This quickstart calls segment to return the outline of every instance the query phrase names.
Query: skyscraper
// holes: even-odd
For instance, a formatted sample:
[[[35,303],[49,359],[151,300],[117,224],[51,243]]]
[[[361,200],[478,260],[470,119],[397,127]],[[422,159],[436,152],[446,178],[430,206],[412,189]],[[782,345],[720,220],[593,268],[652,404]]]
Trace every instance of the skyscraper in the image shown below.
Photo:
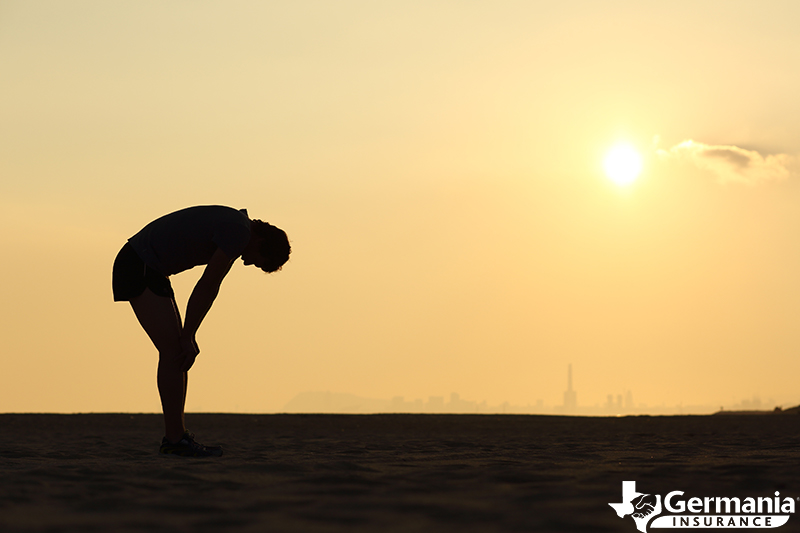
[[[573,390],[572,381],[572,367],[570,363],[568,366],[568,386],[567,391],[564,392],[564,409],[566,413],[577,408],[577,396],[576,391]]]

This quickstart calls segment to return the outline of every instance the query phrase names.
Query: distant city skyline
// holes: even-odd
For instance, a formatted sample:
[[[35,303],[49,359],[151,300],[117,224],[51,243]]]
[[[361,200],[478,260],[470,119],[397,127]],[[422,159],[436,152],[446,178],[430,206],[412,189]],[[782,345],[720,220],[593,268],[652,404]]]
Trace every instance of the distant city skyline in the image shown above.
[[[763,400],[758,396],[742,399],[735,403],[727,403],[700,405],[667,404],[657,405],[635,404],[632,390],[626,390],[622,393],[608,394],[605,402],[591,405],[580,405],[577,400],[578,391],[573,387],[573,368],[571,362],[567,368],[567,387],[563,394],[562,404],[548,404],[539,398],[534,404],[516,405],[506,402],[493,405],[484,400],[480,401],[464,399],[456,392],[450,393],[447,401],[444,395],[431,395],[427,399],[417,398],[409,401],[402,396],[395,396],[390,399],[367,398],[352,394],[327,391],[312,391],[299,394],[286,404],[281,412],[296,413],[392,413],[491,414],[533,414],[590,416],[662,415],[679,414],[709,414],[720,411],[772,410],[777,407],[786,408],[796,406],[791,403],[779,404],[770,398]]]
[[[779,404],[770,399],[763,400],[757,396],[743,399],[735,403],[712,405],[691,405],[687,404],[639,406],[619,409],[617,402],[588,406],[580,406],[572,412],[565,412],[562,405],[549,405],[540,400],[533,404],[519,405],[504,402],[500,404],[491,404],[487,402],[461,399],[459,393],[450,393],[451,400],[445,402],[445,396],[430,396],[427,400],[419,398],[407,401],[404,397],[396,396],[390,399],[368,398],[352,394],[327,391],[311,391],[298,394],[276,413],[320,413],[343,414],[397,413],[446,414],[521,414],[544,415],[593,416],[666,415],[703,415],[723,411],[770,411],[778,407],[785,409],[797,405],[792,403]],[[452,402],[453,397],[459,398],[456,402]]]

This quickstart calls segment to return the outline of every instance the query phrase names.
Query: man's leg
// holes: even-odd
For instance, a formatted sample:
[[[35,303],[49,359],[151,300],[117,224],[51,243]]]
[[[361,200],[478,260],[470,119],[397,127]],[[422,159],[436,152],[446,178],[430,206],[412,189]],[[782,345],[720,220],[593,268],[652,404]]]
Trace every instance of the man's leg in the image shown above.
[[[181,319],[174,299],[156,295],[147,287],[142,294],[131,300],[131,305],[138,320],[159,352],[157,379],[164,417],[166,437],[169,441],[175,443],[179,441],[185,431],[184,418],[184,410],[188,379],[187,372],[180,372],[181,360],[180,334],[182,329]]]

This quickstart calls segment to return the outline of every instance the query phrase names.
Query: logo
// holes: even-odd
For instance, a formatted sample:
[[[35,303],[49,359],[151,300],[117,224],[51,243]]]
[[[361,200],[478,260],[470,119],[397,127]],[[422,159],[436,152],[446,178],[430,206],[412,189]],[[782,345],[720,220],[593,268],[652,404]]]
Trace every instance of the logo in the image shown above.
[[[795,514],[795,498],[781,497],[777,490],[773,496],[747,497],[694,497],[686,498],[684,492],[676,490],[668,493],[663,499],[661,495],[641,493],[636,490],[636,481],[622,481],[622,502],[609,504],[621,519],[631,515],[638,530],[642,533],[647,533],[647,528],[670,528],[683,529],[706,528],[756,528],[776,528],[786,524],[791,514]]]

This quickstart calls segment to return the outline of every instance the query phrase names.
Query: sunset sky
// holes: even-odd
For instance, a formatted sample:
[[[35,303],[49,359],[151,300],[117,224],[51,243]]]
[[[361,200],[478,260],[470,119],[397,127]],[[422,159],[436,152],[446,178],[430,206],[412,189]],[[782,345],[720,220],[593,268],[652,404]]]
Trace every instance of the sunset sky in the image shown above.
[[[756,395],[785,406],[800,405],[800,44],[799,2],[479,1],[0,1],[0,241],[4,250],[0,291],[0,412],[161,411],[155,384],[157,353],[126,303],[112,302],[111,267],[118,249],[147,222],[169,212],[199,203],[235,206],[287,230],[294,252],[284,270],[270,276],[236,262],[197,337],[202,352],[190,374],[188,411],[276,412],[301,391],[333,391],[373,398],[449,396],[496,403],[560,405],[570,363],[580,405],[593,405],[630,389],[637,404],[730,406]],[[604,158],[622,142],[642,156],[642,171],[630,185],[617,185],[604,172]],[[182,311],[200,268],[172,278]]]

